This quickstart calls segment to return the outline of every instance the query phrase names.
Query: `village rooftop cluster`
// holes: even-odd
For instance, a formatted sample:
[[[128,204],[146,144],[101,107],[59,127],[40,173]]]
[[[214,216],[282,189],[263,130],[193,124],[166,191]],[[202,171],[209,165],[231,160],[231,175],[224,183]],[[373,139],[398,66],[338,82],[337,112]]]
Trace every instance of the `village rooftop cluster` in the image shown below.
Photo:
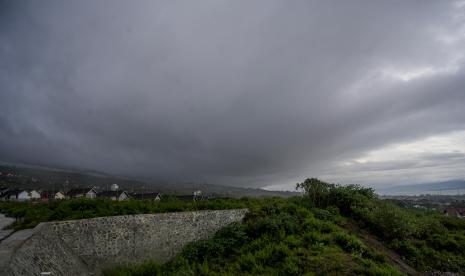
[[[0,201],[40,201],[60,200],[82,198],[94,199],[97,198],[105,198],[117,201],[122,201],[132,199],[156,200],[156,201],[161,199],[161,193],[130,193],[126,191],[112,190],[99,192],[94,188],[81,188],[71,189],[67,192],[59,191],[43,191],[31,189],[12,189],[5,187],[0,189]]]
[[[57,190],[18,188],[17,183],[13,184],[19,176],[14,170],[0,172],[0,180],[4,180],[0,184],[0,201],[41,201],[46,202],[56,200],[60,200],[81,198],[94,199],[99,198],[110,199],[115,201],[134,200],[148,200],[159,201],[162,197],[161,193],[157,192],[130,192],[120,189],[118,184],[112,184],[109,190],[100,191],[98,187],[91,186]],[[172,197],[182,200],[194,200],[192,201],[211,199],[213,196],[204,195],[201,191],[196,191],[191,195],[169,195]],[[37,183],[37,179],[31,178],[30,182]]]
[[[99,198],[110,199],[116,201],[121,201],[133,199],[134,200],[147,200],[158,201],[162,199],[161,193],[155,192],[133,193],[113,188],[111,190],[99,191],[92,187],[71,189],[67,192],[59,191],[49,191],[45,190],[43,191],[31,189],[12,189],[5,187],[0,187],[0,201],[42,201],[46,202],[56,200],[75,199],[79,198],[94,199]],[[210,199],[213,197],[209,196],[204,196],[199,190],[190,195],[169,195],[179,200],[189,200],[196,201]]]

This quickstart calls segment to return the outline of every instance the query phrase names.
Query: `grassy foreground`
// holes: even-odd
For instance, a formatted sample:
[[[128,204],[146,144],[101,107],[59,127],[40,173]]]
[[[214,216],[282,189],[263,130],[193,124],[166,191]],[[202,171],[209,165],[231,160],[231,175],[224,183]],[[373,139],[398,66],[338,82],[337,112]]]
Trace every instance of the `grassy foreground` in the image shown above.
[[[402,275],[387,262],[384,256],[368,248],[358,239],[340,226],[346,220],[338,212],[337,208],[330,208],[326,210],[315,208],[308,208],[301,198],[286,199],[274,198],[261,200],[250,206],[251,210],[242,224],[235,223],[221,230],[211,239],[195,242],[189,245],[171,262],[164,264],[149,262],[140,266],[132,267],[121,267],[106,271],[105,275],[302,275],[325,274],[344,275],[363,274],[380,275]]]
[[[151,262],[131,267],[119,267],[106,271],[106,275],[314,275],[402,275],[410,272],[404,267],[421,272],[453,272],[465,275],[465,221],[429,211],[403,208],[387,201],[379,200],[372,190],[355,185],[345,186],[332,185],[315,179],[308,179],[297,186],[305,192],[304,197],[252,199],[248,198],[194,202],[185,202],[167,198],[160,202],[138,201],[116,202],[101,200],[75,200],[50,203],[0,203],[0,212],[20,218],[14,227],[20,229],[34,226],[42,221],[88,218],[101,216],[195,210],[245,208],[250,210],[243,222],[233,224],[223,229],[210,239],[191,243],[173,260],[164,264]],[[405,265],[394,262],[392,254]],[[378,244],[370,243],[369,240],[376,240]],[[366,233],[367,238],[359,233]]]
[[[119,267],[106,271],[106,275],[355,275],[400,275],[421,272],[452,272],[465,274],[465,221],[456,218],[446,217],[439,213],[402,208],[392,203],[379,200],[372,190],[355,185],[341,186],[325,183],[315,179],[308,179],[297,186],[305,192],[305,197],[296,197],[287,199],[275,198],[251,201],[246,203],[250,211],[242,224],[233,224],[220,231],[211,239],[195,242],[186,247],[174,260],[164,264],[149,262],[135,267]],[[382,246],[384,250],[376,250],[374,244],[366,244],[354,235],[354,226],[366,232]],[[393,263],[393,256],[386,257],[392,251],[398,261]]]
[[[0,212],[10,217],[16,218],[17,220],[12,227],[17,230],[32,228],[41,222],[80,219],[85,219],[98,217],[122,215],[143,214],[201,210],[212,210],[242,208],[246,208],[248,199],[241,200],[237,199],[219,199],[204,201],[182,201],[172,197],[168,197],[158,202],[156,201],[143,200],[113,201],[109,199],[78,199],[55,201],[47,203],[39,202],[0,202]]]

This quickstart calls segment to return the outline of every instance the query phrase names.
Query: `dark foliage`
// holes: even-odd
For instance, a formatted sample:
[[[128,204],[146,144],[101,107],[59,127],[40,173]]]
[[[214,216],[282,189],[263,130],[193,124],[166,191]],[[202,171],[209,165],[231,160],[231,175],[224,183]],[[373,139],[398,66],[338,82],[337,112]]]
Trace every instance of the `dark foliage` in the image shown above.
[[[192,202],[180,201],[169,198],[160,202],[140,201],[115,202],[107,200],[75,200],[47,203],[0,203],[0,212],[19,218],[14,227],[18,229],[32,227],[42,221],[87,218],[102,216],[212,209],[246,208],[250,210],[243,223],[230,225],[217,233],[213,238],[189,244],[172,262],[164,264],[151,262],[135,267],[121,267],[108,271],[108,275],[268,275],[340,274],[389,275],[399,274],[383,254],[369,247],[343,227],[348,220],[369,231],[387,246],[395,250],[403,259],[420,272],[454,272],[465,275],[465,221],[436,212],[405,208],[388,201],[379,200],[372,190],[356,185],[343,186],[325,183],[317,179],[308,179],[296,186],[304,191],[304,197],[253,199],[249,198]]]

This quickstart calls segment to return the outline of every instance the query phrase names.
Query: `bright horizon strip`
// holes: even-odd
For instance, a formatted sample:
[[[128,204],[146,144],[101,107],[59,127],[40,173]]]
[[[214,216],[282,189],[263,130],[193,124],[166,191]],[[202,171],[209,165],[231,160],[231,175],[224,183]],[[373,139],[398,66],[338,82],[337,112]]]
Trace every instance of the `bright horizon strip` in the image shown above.
[[[380,148],[369,151],[364,154],[351,159],[342,161],[336,164],[318,177],[325,181],[344,184],[355,183],[376,188],[446,181],[448,180],[465,179],[465,172],[461,172],[458,168],[465,165],[465,131],[456,131],[445,134],[431,136],[425,138],[407,142],[390,144]],[[295,183],[301,181],[305,178],[310,177],[314,177],[309,175],[291,183],[265,186],[261,189],[271,190],[295,191]],[[409,168],[403,168],[402,163],[408,164]],[[389,181],[396,183],[395,185],[389,185]]]

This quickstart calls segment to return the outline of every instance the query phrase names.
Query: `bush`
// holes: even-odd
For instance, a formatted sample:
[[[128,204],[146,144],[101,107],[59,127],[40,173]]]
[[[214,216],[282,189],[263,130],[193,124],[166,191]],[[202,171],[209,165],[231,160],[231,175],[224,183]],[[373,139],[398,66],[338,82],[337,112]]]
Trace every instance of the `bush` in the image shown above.
[[[371,264],[370,269],[380,271],[391,268],[385,261],[382,254],[368,250],[362,242],[334,223],[339,216],[338,207],[333,207],[326,209],[309,209],[302,198],[296,198],[286,199],[274,198],[255,201],[250,207],[250,212],[242,224],[233,224],[216,233],[212,238],[192,243],[184,248],[183,252],[173,261],[162,266],[154,268],[154,272],[166,275],[300,275],[324,274],[352,275],[359,271],[367,271],[362,260],[370,260]]]
[[[367,248],[356,238],[355,237],[342,232],[338,232],[337,234],[336,232],[334,239],[337,244],[345,251],[351,253],[360,255],[366,252]]]

